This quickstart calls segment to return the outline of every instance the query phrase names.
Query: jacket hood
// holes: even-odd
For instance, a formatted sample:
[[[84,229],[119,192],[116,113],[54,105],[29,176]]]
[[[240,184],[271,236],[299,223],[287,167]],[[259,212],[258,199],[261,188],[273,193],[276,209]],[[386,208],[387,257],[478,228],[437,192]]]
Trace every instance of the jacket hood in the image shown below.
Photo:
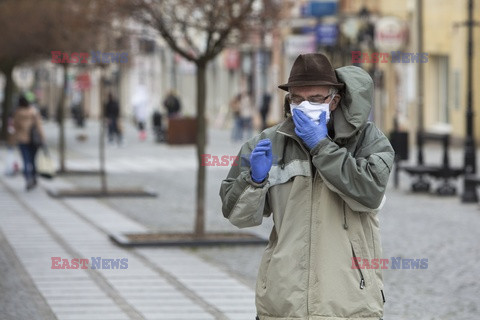
[[[352,66],[345,66],[335,70],[338,80],[346,84],[343,92],[340,107],[333,112],[333,117],[335,132],[335,140],[349,138],[358,132],[367,122],[372,107],[373,97],[373,81],[369,74],[360,67]]]

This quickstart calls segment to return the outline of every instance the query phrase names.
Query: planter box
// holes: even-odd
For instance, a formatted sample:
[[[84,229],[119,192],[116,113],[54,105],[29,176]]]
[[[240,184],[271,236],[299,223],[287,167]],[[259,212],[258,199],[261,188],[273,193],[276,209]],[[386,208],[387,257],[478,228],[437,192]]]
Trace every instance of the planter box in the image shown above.
[[[167,140],[168,144],[196,144],[196,137],[197,123],[196,118],[186,117],[179,117],[177,118],[169,118],[168,123]]]

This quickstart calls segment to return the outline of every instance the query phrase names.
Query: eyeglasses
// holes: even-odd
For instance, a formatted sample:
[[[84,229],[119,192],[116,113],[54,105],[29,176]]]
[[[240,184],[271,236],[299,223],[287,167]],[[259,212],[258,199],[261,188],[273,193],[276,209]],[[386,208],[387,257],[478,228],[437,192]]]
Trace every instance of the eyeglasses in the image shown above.
[[[287,96],[289,103],[296,105],[300,105],[303,101],[307,101],[313,105],[319,105],[325,103],[326,101],[329,97],[333,97],[335,94],[330,94],[325,97],[321,95],[317,95],[311,96],[307,98],[306,99],[300,96],[289,94]]]

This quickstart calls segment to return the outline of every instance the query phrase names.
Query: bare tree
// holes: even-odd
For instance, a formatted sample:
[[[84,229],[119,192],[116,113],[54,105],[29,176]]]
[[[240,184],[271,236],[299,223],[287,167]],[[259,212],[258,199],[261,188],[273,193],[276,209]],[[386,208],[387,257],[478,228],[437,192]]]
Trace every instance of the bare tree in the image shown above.
[[[84,0],[80,2],[72,0],[1,0],[0,5],[0,28],[2,32],[0,39],[0,71],[6,75],[6,82],[2,112],[2,128],[1,137],[5,139],[7,131],[8,116],[12,108],[11,104],[14,87],[12,72],[15,66],[25,62],[37,59],[52,59],[52,51],[60,52],[58,59],[64,70],[63,87],[59,103],[57,107],[59,124],[59,149],[60,171],[66,171],[65,158],[65,151],[66,147],[64,119],[67,99],[66,95],[68,80],[67,74],[73,52],[88,52],[99,49],[101,45],[108,47],[109,41],[100,41],[111,35],[111,24],[116,12],[116,1],[110,0]]]
[[[2,30],[2,34],[0,38],[0,71],[5,75],[6,83],[4,89],[4,98],[2,108],[2,127],[0,135],[0,139],[5,139],[7,135],[8,119],[9,115],[12,110],[12,99],[15,87],[12,75],[13,70],[16,66],[29,61],[44,58],[46,50],[45,46],[49,40],[49,25],[45,22],[52,18],[53,14],[49,7],[49,2],[45,0],[31,1],[33,0],[2,0],[0,3],[0,30]]]
[[[205,117],[206,97],[206,71],[208,63],[218,55],[224,48],[241,42],[254,25],[261,25],[264,21],[259,20],[261,16],[253,3],[258,2],[260,10],[272,8],[271,4],[275,0],[265,0],[261,1],[249,0],[240,1],[235,0],[136,0],[128,2],[127,6],[137,20],[157,30],[172,50],[196,65],[196,87],[197,97],[196,101],[197,117],[197,139],[196,143],[198,168],[197,177],[195,234],[202,236],[205,231],[205,182],[206,172],[205,167],[201,165],[202,156],[205,152],[207,126]]]
[[[64,120],[67,100],[68,72],[69,67],[78,59],[72,58],[74,53],[88,53],[102,49],[110,48],[110,42],[108,37],[112,34],[112,21],[115,16],[115,1],[99,0],[85,0],[80,2],[72,0],[53,0],[57,3],[53,9],[55,15],[50,22],[51,26],[50,35],[51,39],[50,43],[51,47],[50,51],[62,52],[58,58],[63,68],[63,88],[58,107],[59,137],[59,150],[60,172],[66,172],[65,155],[66,148],[65,133],[65,125]]]

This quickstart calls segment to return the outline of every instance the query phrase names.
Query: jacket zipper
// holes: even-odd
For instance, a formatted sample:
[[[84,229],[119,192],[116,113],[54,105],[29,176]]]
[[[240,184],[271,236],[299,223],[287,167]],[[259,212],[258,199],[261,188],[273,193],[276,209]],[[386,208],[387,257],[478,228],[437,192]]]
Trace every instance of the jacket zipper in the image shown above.
[[[346,215],[345,204],[344,200],[342,204],[343,208],[344,222],[344,229],[347,230],[348,228],[347,220]]]
[[[311,168],[311,169],[313,173],[313,178],[311,187],[311,200],[310,198],[311,204],[310,212],[309,237],[309,258],[307,274],[307,300],[306,302],[307,314],[309,314],[309,304],[310,282],[311,265],[312,253],[312,228],[313,206],[313,199],[314,191],[316,176],[317,176],[316,171]]]
[[[313,206],[313,191],[315,183],[316,176],[317,171],[314,165],[313,165],[310,153],[306,150],[301,141],[290,135],[286,135],[299,143],[300,147],[304,152],[306,154],[310,164],[310,169],[313,176],[313,180],[310,180],[312,184],[311,185],[311,198],[310,219],[309,242],[309,253],[308,255],[309,257],[307,275],[307,296],[306,303],[307,315],[309,312],[309,303],[310,281],[311,259],[312,250],[311,249],[312,245],[311,241],[312,237],[312,228]],[[285,167],[283,165],[282,169]]]
[[[355,259],[354,259],[356,267],[359,272],[360,276],[360,284],[359,288],[363,290],[365,287],[365,282],[364,277],[359,265],[358,261],[357,261],[355,252],[352,245],[352,252]]]

